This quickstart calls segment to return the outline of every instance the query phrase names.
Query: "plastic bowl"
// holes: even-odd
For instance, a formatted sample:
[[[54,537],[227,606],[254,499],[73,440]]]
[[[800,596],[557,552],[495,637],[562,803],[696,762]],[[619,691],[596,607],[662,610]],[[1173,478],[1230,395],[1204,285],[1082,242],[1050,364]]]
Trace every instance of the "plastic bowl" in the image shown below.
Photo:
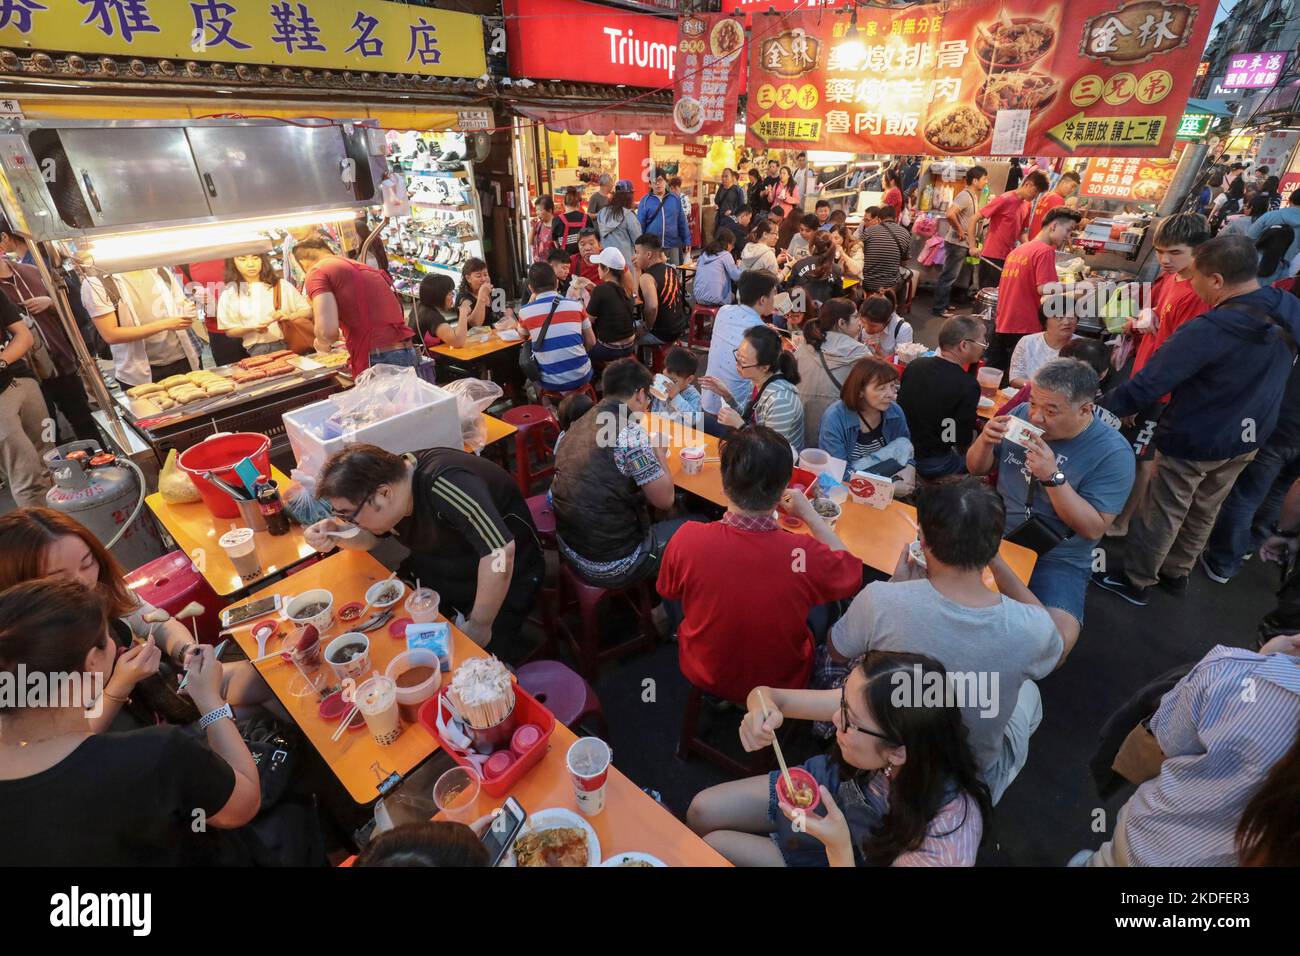
[[[807,771],[799,767],[789,768],[789,775],[796,786],[806,785],[812,789],[813,799],[809,805],[804,807],[798,807],[790,799],[786,787],[785,777],[778,772],[776,784],[777,799],[780,804],[791,809],[800,810],[806,813],[816,810],[820,805],[821,799],[819,786],[815,778]]]
[[[406,588],[404,583],[399,580],[394,579],[377,582],[367,589],[365,596],[366,603],[370,605],[372,610],[386,610],[397,604],[405,594]],[[392,599],[382,602],[374,599],[388,589],[394,590],[395,595]]]

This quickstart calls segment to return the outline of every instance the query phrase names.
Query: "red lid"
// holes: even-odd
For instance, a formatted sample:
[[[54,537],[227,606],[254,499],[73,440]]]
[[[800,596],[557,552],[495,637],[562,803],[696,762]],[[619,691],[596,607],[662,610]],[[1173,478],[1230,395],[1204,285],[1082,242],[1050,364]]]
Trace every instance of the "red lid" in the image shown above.
[[[89,463],[91,467],[99,467],[113,464],[116,460],[116,456],[110,453],[104,452],[91,458]]]
[[[778,524],[785,529],[794,531],[803,527],[803,521],[795,516],[783,514],[778,519]]]
[[[330,695],[319,704],[318,711],[320,718],[329,721],[335,721],[343,717],[350,707],[344,699],[341,691]]]
[[[394,620],[388,625],[388,632],[392,638],[402,640],[406,639],[406,627],[414,622],[410,617],[402,617]]]
[[[536,745],[543,735],[541,728],[534,724],[526,724],[517,728],[511,740],[511,750],[518,756],[522,756],[529,750]]]
[[[500,777],[506,772],[515,761],[515,756],[510,750],[500,750],[492,754],[488,759],[484,768],[484,775],[489,779]]]
[[[360,617],[361,613],[364,609],[364,604],[358,601],[354,601],[344,605],[339,609],[338,615],[341,621],[348,622],[355,621]]]

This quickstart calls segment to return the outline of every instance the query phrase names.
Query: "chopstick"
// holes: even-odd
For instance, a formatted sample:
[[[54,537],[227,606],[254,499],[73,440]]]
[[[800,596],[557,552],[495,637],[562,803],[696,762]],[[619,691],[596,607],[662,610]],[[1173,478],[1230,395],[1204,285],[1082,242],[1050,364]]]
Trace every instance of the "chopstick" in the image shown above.
[[[341,721],[339,726],[334,732],[331,737],[331,742],[337,742],[351,723],[355,715],[359,711],[359,706],[354,702]]]
[[[214,661],[219,661],[220,656],[229,642],[229,638],[221,642],[216,648],[214,652]],[[177,692],[184,690],[188,682],[190,675],[188,668],[185,674],[180,681],[177,688]]]
[[[366,620],[366,614],[372,607],[374,602],[368,602],[363,608],[357,618],[358,625]],[[398,573],[395,569],[388,577],[376,584],[382,584],[395,579]]]
[[[773,747],[780,769],[785,781],[790,802],[793,806],[795,791],[780,745],[774,733]],[[763,715],[765,722],[769,715],[769,709],[761,689],[756,689],[759,701],[763,709]]]

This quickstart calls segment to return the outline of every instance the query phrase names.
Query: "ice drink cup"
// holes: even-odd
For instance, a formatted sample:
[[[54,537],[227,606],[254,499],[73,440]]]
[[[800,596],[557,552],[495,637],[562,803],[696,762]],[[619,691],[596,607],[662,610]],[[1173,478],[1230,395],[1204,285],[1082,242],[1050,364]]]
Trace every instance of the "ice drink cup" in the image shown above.
[[[399,715],[396,682],[386,676],[375,676],[361,684],[356,691],[356,704],[377,743],[386,746],[392,743],[400,736],[401,730]]]
[[[683,473],[687,475],[698,475],[703,471],[705,454],[705,448],[701,446],[690,446],[682,450],[681,455]]]
[[[983,397],[993,398],[1001,384],[1003,370],[985,366],[977,369],[977,379]]]
[[[219,539],[219,544],[224,551],[242,580],[246,582],[254,580],[261,574],[260,560],[256,552],[256,546],[253,528],[234,528]]]
[[[579,810],[586,816],[596,816],[604,810],[608,775],[612,760],[612,752],[608,744],[596,737],[587,737],[578,739],[569,749],[565,760],[575,789],[575,795]]]

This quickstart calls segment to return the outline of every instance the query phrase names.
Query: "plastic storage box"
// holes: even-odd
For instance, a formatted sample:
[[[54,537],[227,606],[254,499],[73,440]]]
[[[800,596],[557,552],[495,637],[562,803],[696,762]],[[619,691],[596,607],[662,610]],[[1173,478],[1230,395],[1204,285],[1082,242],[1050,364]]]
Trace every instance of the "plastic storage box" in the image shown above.
[[[311,404],[284,414],[283,419],[287,436],[300,469],[317,475],[328,458],[350,444],[372,444],[396,454],[436,447],[464,448],[456,399],[453,394],[421,380],[418,384],[427,397],[427,403],[357,430],[353,434],[327,439],[320,437],[326,420],[339,410],[331,399]]]

